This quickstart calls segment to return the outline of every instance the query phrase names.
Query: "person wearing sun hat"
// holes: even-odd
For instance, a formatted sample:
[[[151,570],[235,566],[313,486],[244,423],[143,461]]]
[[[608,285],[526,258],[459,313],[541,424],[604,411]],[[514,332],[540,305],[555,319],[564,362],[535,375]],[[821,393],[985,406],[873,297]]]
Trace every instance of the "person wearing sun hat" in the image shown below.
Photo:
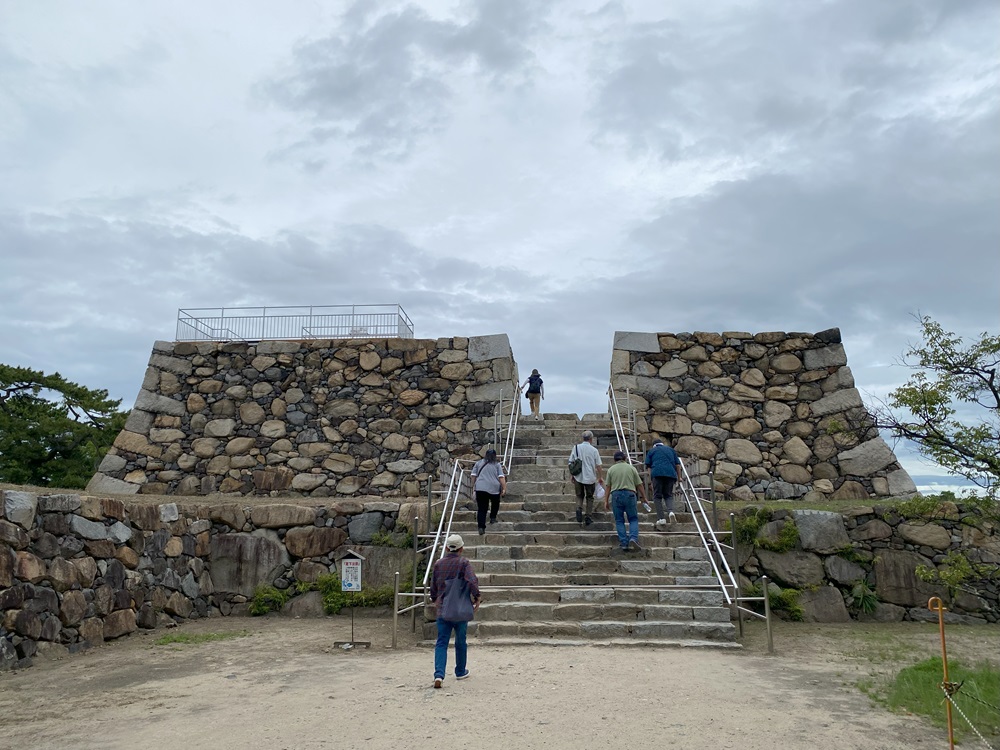
[[[441,688],[446,672],[448,648],[452,632],[455,632],[456,679],[463,680],[471,675],[467,667],[467,632],[468,620],[452,620],[446,609],[446,592],[454,586],[464,584],[471,599],[473,613],[478,609],[481,597],[477,577],[469,560],[462,555],[464,541],[460,535],[452,534],[445,541],[446,555],[434,564],[430,595],[432,603],[437,610],[437,623],[438,635],[435,646],[434,659],[434,688]],[[449,580],[455,582],[449,586]]]

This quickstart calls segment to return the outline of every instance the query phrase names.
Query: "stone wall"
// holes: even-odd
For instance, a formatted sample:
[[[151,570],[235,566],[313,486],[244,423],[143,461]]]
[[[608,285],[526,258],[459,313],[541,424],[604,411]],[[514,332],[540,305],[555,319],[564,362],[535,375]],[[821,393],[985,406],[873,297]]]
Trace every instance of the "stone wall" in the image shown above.
[[[816,333],[616,333],[610,375],[621,409],[625,409],[625,392],[638,417],[640,437],[651,444],[652,439],[671,432],[677,436],[675,447],[682,457],[699,459],[699,473],[706,474],[712,462],[716,486],[733,500],[776,499],[861,499],[906,496],[917,492],[912,480],[874,428],[851,374],[838,328]]]
[[[917,574],[918,567],[937,569],[951,552],[962,552],[970,561],[990,565],[1000,563],[1000,529],[972,508],[945,502],[933,521],[905,519],[889,508],[865,507],[842,513],[808,510],[772,510],[769,521],[758,531],[756,545],[744,545],[740,552],[741,571],[745,577],[744,583],[759,583],[761,575],[767,575],[776,591],[788,587],[799,591],[798,599],[807,621],[844,622],[854,619],[887,622],[907,620],[936,621],[938,616],[927,608],[929,597],[939,596],[950,610],[945,621],[971,624],[1000,622],[1000,588],[996,583],[980,586],[978,594],[958,593],[953,597],[945,587],[924,582]],[[851,589],[860,580],[874,591],[879,601],[873,614],[865,614],[850,606]],[[771,551],[761,546],[780,541],[785,524],[795,524],[799,540],[794,549],[782,552]]]
[[[314,497],[363,495],[416,496],[422,483],[447,459],[480,450],[489,439],[493,410],[502,390],[509,400],[518,377],[506,334],[473,338],[285,341],[263,341],[258,343],[156,342],[134,410],[88,487],[90,493],[179,495],[238,494],[300,494]]]
[[[395,570],[405,574],[411,563],[411,551],[383,544],[401,540],[420,504],[400,504],[377,496],[352,498],[315,506],[272,504],[248,506],[237,503],[209,505],[143,503],[133,499],[71,495],[36,495],[28,492],[0,491],[0,669],[29,665],[37,652],[66,653],[137,631],[171,625],[186,619],[245,613],[248,599],[262,582],[285,590],[298,581],[314,582],[319,576],[338,570],[337,563],[350,548],[365,556],[363,575],[366,588],[391,584]]]

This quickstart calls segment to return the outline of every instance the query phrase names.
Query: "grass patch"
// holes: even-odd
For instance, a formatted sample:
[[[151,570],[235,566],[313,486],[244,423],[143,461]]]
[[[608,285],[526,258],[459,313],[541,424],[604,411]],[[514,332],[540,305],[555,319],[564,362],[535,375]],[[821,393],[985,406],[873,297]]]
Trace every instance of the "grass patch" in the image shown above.
[[[154,645],[189,644],[198,644],[208,642],[227,640],[242,637],[249,635],[248,631],[242,630],[233,632],[217,633],[172,633],[163,636],[154,641]]]
[[[883,694],[873,686],[867,693],[891,709],[924,716],[937,726],[946,726],[945,698],[940,686],[942,679],[942,661],[940,657],[934,657],[902,669],[887,686]],[[963,685],[953,699],[975,727],[987,737],[1000,734],[1000,691],[1000,671],[984,662],[974,666],[968,666],[952,659],[949,663],[949,679]],[[970,728],[957,711],[953,711],[953,721],[957,737],[975,737]]]

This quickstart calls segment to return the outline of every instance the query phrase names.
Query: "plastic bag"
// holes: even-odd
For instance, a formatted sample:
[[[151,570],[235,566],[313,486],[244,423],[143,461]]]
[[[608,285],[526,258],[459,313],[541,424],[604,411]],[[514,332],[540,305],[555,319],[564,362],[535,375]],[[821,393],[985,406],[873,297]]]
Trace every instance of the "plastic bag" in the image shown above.
[[[606,495],[606,491],[604,485],[598,484],[595,489],[594,496],[595,500],[603,500]]]

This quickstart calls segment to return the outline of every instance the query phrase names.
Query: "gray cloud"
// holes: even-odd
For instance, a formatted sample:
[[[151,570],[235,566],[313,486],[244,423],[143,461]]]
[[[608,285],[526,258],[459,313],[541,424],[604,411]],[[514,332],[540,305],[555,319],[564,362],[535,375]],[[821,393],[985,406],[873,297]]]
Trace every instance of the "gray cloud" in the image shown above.
[[[521,370],[538,367],[546,379],[549,411],[602,411],[614,330],[842,330],[858,385],[877,397],[907,378],[892,362],[919,333],[909,314],[920,309],[966,337],[997,326],[1000,276],[1000,112],[998,10],[994,2],[724,2],[551,4],[506,2],[446,4],[423,1],[358,3],[339,15],[296,3],[275,13],[268,5],[199,6],[199,24],[167,26],[153,10],[109,3],[94,9],[63,5],[57,25],[33,6],[8,10],[0,29],[0,221],[0,361],[54,372],[131,401],[154,339],[173,337],[176,308],[399,302],[423,337],[508,333]]]
[[[488,82],[500,83],[528,72],[534,56],[526,44],[543,27],[538,5],[521,0],[493,0],[465,4],[467,19],[439,20],[411,4],[382,14],[370,3],[358,3],[344,16],[346,23],[336,33],[298,46],[286,72],[261,85],[261,94],[279,105],[307,116],[312,124],[305,136],[284,153],[308,152],[334,139],[347,140],[358,155],[371,160],[400,159],[409,155],[422,138],[441,130],[449,119],[452,101],[457,92],[449,79],[461,76],[469,66]],[[314,169],[322,163],[312,159]]]

